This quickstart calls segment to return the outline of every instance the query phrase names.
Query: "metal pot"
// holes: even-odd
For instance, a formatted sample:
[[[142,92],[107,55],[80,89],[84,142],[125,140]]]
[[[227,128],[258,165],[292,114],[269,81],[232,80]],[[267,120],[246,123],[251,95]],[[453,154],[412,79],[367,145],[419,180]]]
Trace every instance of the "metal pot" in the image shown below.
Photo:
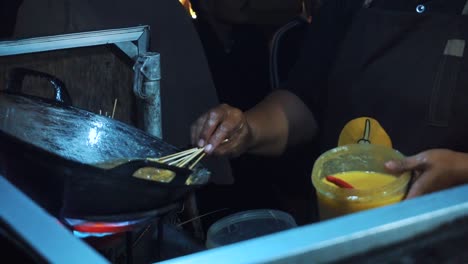
[[[0,93],[0,157],[2,173],[53,214],[69,217],[92,218],[131,214],[153,210],[177,201],[195,189],[207,183],[211,173],[201,165],[197,165],[193,171],[146,160],[149,157],[160,157],[179,151],[173,146],[138,129],[121,122],[71,106],[69,96],[59,79],[45,73],[24,69],[14,69],[10,75],[9,82],[6,89]],[[21,94],[22,79],[29,75],[40,76],[50,81],[55,90],[55,99],[51,100]],[[176,173],[175,179],[167,183],[157,182],[132,177],[133,172],[144,167],[150,167],[168,169]],[[101,164],[119,164],[110,168]],[[190,184],[185,184],[190,176]]]

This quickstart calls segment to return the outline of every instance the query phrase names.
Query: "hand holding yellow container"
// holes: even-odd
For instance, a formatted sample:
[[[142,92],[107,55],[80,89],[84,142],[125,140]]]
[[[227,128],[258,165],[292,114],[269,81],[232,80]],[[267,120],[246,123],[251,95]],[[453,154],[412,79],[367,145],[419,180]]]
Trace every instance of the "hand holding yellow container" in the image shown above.
[[[351,144],[338,147],[330,150],[322,154],[316,161],[313,167],[312,176],[312,181],[315,188],[318,201],[320,219],[323,220],[355,212],[383,206],[399,202],[404,198],[411,178],[409,171],[401,175],[392,175],[387,172],[383,164],[389,160],[397,160],[405,157],[398,151],[388,147],[370,144]],[[326,176],[332,176],[351,185],[354,188],[344,188],[327,180]]]

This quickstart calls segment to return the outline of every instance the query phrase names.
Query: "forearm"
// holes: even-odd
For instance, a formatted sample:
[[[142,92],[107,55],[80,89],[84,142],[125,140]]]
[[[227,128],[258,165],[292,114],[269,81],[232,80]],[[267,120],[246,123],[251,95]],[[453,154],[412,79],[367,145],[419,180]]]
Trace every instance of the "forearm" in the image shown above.
[[[245,115],[251,131],[252,137],[251,143],[248,149],[249,153],[265,155],[280,155],[289,146],[302,143],[310,140],[317,134],[317,125],[313,115],[304,103],[296,95],[284,90],[278,90],[271,94],[253,108],[245,112]]]

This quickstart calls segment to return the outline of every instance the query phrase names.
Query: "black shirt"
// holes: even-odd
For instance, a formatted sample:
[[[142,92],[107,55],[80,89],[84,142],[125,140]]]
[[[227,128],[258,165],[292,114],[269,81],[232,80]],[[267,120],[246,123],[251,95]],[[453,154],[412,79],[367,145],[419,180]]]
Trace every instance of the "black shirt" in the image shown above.
[[[352,21],[353,16],[363,5],[364,0],[327,0],[322,6],[318,14],[313,20],[308,29],[304,42],[301,55],[289,76],[288,89],[298,95],[315,113],[320,96],[319,90],[325,86],[336,55],[338,53],[340,45]],[[426,7],[426,12],[436,12],[452,14],[460,14],[466,2],[465,0],[435,0],[431,1],[413,0],[373,0],[371,7],[376,8],[388,9],[401,11],[414,12],[418,4],[423,3]]]
[[[334,66],[334,62],[339,51],[342,43],[352,22],[354,16],[363,6],[363,0],[327,0],[322,6],[318,14],[313,20],[308,29],[304,43],[302,53],[290,74],[287,89],[298,95],[311,110],[317,119],[320,127],[324,107],[323,106],[327,100],[324,98],[330,73]],[[420,4],[424,4],[425,8],[425,12],[435,12],[439,13],[460,15],[467,0],[434,0],[430,1],[402,0],[374,0],[370,7],[375,8],[405,12],[416,12],[416,7]]]

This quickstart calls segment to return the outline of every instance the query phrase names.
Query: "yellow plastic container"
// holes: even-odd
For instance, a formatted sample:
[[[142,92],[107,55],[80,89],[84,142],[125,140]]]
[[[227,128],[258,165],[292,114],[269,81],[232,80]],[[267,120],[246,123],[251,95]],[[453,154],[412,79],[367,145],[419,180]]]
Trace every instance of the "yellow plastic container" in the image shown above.
[[[368,144],[351,144],[332,149],[322,154],[314,163],[312,174],[312,182],[315,188],[318,201],[320,219],[323,220],[355,212],[383,206],[399,202],[403,199],[406,194],[409,182],[411,177],[409,172],[399,175],[393,175],[389,174],[384,167],[384,163],[391,159],[401,159],[405,156],[396,150],[384,146]],[[325,177],[330,175],[340,178],[353,185],[354,189],[341,188],[327,181]]]

